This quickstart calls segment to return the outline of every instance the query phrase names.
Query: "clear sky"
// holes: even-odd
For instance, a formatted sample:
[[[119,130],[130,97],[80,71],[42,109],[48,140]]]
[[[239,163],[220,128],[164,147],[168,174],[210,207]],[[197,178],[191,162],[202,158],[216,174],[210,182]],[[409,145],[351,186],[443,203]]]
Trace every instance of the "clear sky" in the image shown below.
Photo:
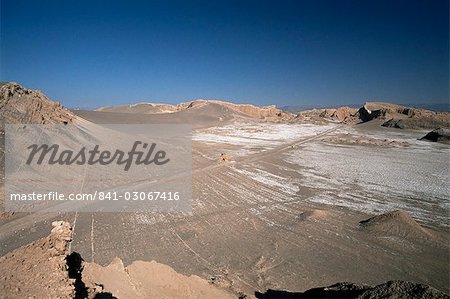
[[[52,98],[69,107],[88,107],[146,101],[175,103],[197,98],[225,100],[258,104],[297,105],[336,105],[363,102],[367,100],[388,101],[402,103],[447,103],[449,94],[449,0],[397,1],[367,0],[223,1],[125,1],[1,0],[1,42],[0,81],[17,81],[27,88],[40,89]]]

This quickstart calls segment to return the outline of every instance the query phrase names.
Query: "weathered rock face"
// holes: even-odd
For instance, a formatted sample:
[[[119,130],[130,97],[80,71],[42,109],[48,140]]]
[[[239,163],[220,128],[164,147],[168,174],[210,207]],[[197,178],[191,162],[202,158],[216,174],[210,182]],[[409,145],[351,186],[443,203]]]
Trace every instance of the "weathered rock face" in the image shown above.
[[[358,297],[364,299],[387,298],[412,298],[435,299],[440,299],[449,298],[449,296],[427,285],[404,281],[389,281],[389,282],[382,284],[376,286],[367,290]]]
[[[73,282],[69,277],[67,269],[66,258],[68,244],[71,240],[72,232],[69,223],[61,221],[55,221],[50,235],[13,251],[0,258],[0,282],[0,297],[11,298],[27,298],[34,296],[33,298],[73,298],[74,292]]]
[[[440,127],[446,127],[450,126],[450,112],[435,112],[424,109],[405,107],[404,106],[386,103],[372,103],[368,102],[360,110],[360,118],[363,122],[375,119],[388,120],[381,125],[387,127],[391,127],[403,129],[434,129]]]
[[[183,298],[225,298],[229,299],[236,298],[229,292],[213,285],[206,280],[197,276],[186,276],[178,273],[170,267],[153,261],[149,262],[137,261],[126,267],[119,258],[114,259],[111,264],[105,267],[92,263],[85,263],[80,255],[74,252],[68,256],[68,245],[72,238],[72,228],[68,222],[60,221],[53,221],[50,235],[15,250],[0,258],[0,298],[59,298],[63,299],[82,298],[162,298],[166,299]]]
[[[388,112],[386,110],[382,109],[375,110],[371,110],[365,105],[358,110],[358,116],[361,121],[364,122],[370,121],[374,119],[384,119],[386,116]]]
[[[346,123],[350,123],[354,122],[357,118],[357,114],[358,110],[354,108],[348,107],[340,107],[336,109],[325,109],[320,115],[321,117],[334,120],[337,121]]]
[[[357,123],[366,122],[377,119],[386,121],[381,126],[405,129],[433,129],[441,127],[450,128],[450,112],[435,112],[423,109],[406,107],[394,104],[377,102],[367,102],[360,109],[355,109],[348,107],[342,107],[335,109],[322,109],[318,115],[323,119],[353,124]],[[297,117],[314,117],[317,113],[317,109],[300,113]]]
[[[67,254],[67,248],[69,243],[72,239],[72,229],[69,223],[64,221],[53,221],[52,224],[53,228],[48,238],[49,242],[50,249],[49,250],[54,256],[63,255]]]
[[[136,261],[125,267],[123,263],[119,258],[115,258],[109,265],[105,267],[92,263],[84,263],[84,268],[82,274],[85,285],[89,290],[89,298],[101,298],[106,294],[119,298],[134,298],[175,299],[218,298],[228,299],[237,298],[230,293],[211,284],[206,280],[194,275],[186,276],[178,273],[170,267],[153,261],[149,262],[141,261]]]
[[[260,299],[291,298],[289,299],[312,298],[345,298],[364,299],[387,298],[410,298],[433,299],[447,299],[449,296],[427,285],[404,281],[391,281],[375,286],[371,286],[346,282],[339,283],[329,286],[310,289],[302,293],[300,292],[291,292],[285,291],[269,290],[265,293],[256,292],[256,298]]]
[[[389,103],[375,102],[366,102],[358,111],[359,119],[363,122],[369,121],[375,119],[389,119],[393,117],[399,117],[403,118],[406,117],[410,117],[421,114],[420,109],[411,108]]]
[[[322,118],[329,120],[341,122],[350,124],[355,123],[366,122],[377,118],[384,117],[387,113],[383,110],[370,110],[366,103],[364,106],[358,109],[349,107],[341,107],[334,109],[322,109],[319,115]],[[312,110],[307,112],[305,114],[310,116],[318,110]]]
[[[429,141],[446,143],[450,143],[450,129],[443,128],[439,128],[430,132],[419,140],[425,140]]]
[[[50,123],[65,124],[70,123],[77,117],[64,108],[61,104],[52,101],[40,91],[26,89],[16,83],[9,82],[0,84],[0,117],[5,123],[16,124],[52,124]]]
[[[356,114],[356,109],[348,107],[340,107],[333,113],[332,117],[334,117],[338,120],[344,122],[352,122]]]

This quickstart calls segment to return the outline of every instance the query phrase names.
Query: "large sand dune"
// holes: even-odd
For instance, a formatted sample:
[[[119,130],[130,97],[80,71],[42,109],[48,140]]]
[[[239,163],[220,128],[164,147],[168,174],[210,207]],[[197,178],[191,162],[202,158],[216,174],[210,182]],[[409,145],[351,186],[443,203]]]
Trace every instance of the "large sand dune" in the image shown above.
[[[182,110],[172,113],[153,114],[116,112],[74,110],[73,112],[79,116],[94,123],[105,124],[158,124],[162,123],[175,124],[191,124],[194,128],[198,128],[216,126],[226,123],[236,119],[246,119],[250,117],[238,111],[231,109],[226,106],[208,102],[201,105],[195,106],[189,109]]]
[[[273,105],[260,107],[258,106],[247,104],[236,104],[228,102],[216,100],[197,100],[186,102],[175,105],[148,103],[141,103],[125,106],[108,106],[95,109],[98,111],[123,113],[144,114],[151,114],[172,113],[187,110],[197,109],[200,107],[211,105],[225,107],[240,114],[243,114],[249,117],[258,119],[281,120],[286,120],[292,117],[291,114],[280,109]]]

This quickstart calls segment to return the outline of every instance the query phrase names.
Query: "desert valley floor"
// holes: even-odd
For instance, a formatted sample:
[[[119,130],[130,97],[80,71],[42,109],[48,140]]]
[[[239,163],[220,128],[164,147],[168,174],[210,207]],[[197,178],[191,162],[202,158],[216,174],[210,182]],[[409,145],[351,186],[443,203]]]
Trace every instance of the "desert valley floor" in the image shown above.
[[[0,227],[1,255],[48,234],[52,220],[66,220],[72,224],[74,232],[69,251],[79,253],[86,261],[107,265],[117,255],[127,264],[135,260],[156,261],[170,266],[180,273],[198,275],[234,292],[242,291],[250,295],[256,290],[283,289],[300,291],[341,281],[374,284],[397,279],[425,283],[445,292],[449,291],[448,219],[450,186],[449,167],[450,145],[417,140],[428,131],[412,131],[381,127],[377,120],[353,126],[330,122],[325,124],[264,122],[247,119],[226,120],[226,115],[213,125],[200,118],[193,131],[193,214],[135,213],[107,213],[17,214],[3,222]],[[160,122],[160,118],[142,114],[90,111],[74,111],[77,116],[94,123]],[[410,214],[420,225],[403,212],[387,214],[376,225],[362,225],[360,221],[394,210],[403,210]],[[227,161],[219,161],[220,153],[227,153]]]

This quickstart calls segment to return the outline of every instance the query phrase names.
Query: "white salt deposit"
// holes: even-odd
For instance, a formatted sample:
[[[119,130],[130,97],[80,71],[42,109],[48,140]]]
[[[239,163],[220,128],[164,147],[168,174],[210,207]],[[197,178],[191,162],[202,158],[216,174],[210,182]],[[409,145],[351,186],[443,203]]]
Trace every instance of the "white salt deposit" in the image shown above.
[[[292,150],[285,155],[285,160],[290,163],[300,165],[302,170],[298,174],[302,177],[299,183],[303,186],[322,189],[323,193],[307,199],[310,201],[341,206],[370,213],[378,213],[396,209],[403,209],[411,213],[420,219],[429,222],[437,222],[441,225],[448,225],[448,213],[450,188],[449,167],[450,147],[446,150],[430,148],[426,151],[415,148],[399,148],[363,147],[357,146],[348,147],[331,146],[319,143],[310,143],[301,148]]]

